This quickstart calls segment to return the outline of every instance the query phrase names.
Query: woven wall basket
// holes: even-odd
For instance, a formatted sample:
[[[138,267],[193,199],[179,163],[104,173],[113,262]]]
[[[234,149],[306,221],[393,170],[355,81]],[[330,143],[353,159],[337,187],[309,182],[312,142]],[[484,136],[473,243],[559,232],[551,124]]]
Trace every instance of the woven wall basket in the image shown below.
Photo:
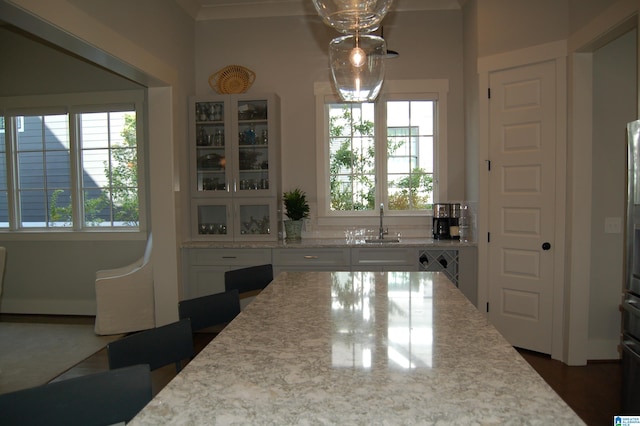
[[[236,94],[245,93],[251,86],[255,80],[256,74],[251,70],[245,67],[238,65],[230,65],[221,69],[209,77],[209,84],[214,90],[220,94]]]

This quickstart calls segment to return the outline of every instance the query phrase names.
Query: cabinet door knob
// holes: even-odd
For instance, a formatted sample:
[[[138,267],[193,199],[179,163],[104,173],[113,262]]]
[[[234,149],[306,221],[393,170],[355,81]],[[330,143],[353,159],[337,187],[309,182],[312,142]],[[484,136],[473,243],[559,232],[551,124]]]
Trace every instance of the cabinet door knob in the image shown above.
[[[542,245],[542,249],[546,251],[546,250],[550,250],[551,246],[552,245],[548,242],[544,242]]]

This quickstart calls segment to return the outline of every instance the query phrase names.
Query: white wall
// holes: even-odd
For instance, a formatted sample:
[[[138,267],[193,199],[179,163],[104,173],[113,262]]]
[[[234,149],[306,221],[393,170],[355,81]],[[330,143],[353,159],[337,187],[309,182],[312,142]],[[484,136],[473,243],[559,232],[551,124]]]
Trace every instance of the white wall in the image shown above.
[[[620,340],[620,316],[619,307],[624,278],[624,229],[626,182],[626,123],[635,119],[637,99],[636,90],[637,32],[634,30],[593,52],[593,151],[592,180],[591,273],[589,310],[588,359],[612,359],[618,357],[617,346]],[[605,218],[619,218],[622,223],[622,233],[605,233]]]

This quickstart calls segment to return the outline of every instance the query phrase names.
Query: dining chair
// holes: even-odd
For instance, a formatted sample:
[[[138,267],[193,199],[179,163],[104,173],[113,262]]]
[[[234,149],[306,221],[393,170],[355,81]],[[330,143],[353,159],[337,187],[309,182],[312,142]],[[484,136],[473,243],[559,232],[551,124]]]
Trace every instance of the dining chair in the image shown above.
[[[5,426],[18,425],[22,426],[37,425],[93,426],[114,424],[130,421],[152,398],[152,387],[149,365],[135,365],[127,367],[96,373],[64,380],[0,395],[0,424]]]
[[[273,280],[273,268],[272,264],[266,264],[262,265],[254,266],[232,270],[225,272],[225,290],[228,291],[235,289],[239,291],[241,302],[241,309],[244,309],[249,302]]]
[[[219,333],[227,323],[231,322],[240,312],[240,302],[239,291],[236,289],[221,293],[213,294],[185,300],[178,302],[179,319],[184,319],[189,318],[191,321],[191,327],[193,332],[208,332]]]
[[[107,344],[107,352],[110,370],[137,364],[149,364],[151,371],[172,363],[176,365],[176,372],[181,371],[183,361],[191,359],[194,355],[193,338],[191,328],[191,320],[183,319],[170,324],[132,334]]]

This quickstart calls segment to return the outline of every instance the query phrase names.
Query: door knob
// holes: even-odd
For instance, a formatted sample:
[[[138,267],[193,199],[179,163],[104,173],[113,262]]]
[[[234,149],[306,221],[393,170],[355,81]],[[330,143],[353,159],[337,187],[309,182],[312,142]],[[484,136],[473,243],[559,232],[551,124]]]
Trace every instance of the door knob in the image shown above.
[[[545,251],[550,249],[551,248],[551,244],[548,242],[544,242],[542,245],[542,249],[545,250]]]

